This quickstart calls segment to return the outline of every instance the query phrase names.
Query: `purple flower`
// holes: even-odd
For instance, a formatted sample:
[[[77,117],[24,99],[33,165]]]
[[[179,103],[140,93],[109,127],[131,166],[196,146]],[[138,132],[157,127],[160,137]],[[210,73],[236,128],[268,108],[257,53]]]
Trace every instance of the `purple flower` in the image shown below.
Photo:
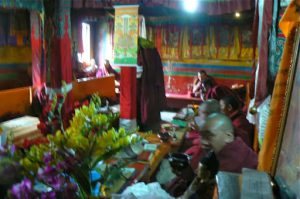
[[[10,154],[13,156],[16,151],[16,146],[12,144],[11,146],[10,144]]]
[[[56,192],[52,191],[53,192],[45,192],[41,194],[41,199],[56,199]]]
[[[64,162],[58,162],[56,166],[56,169],[59,171],[65,170],[67,167],[66,163]]]
[[[57,171],[52,166],[48,165],[43,168],[39,168],[38,173],[38,179],[44,182],[49,183],[53,177],[55,177],[57,175]]]
[[[55,190],[59,190],[63,188],[64,182],[64,178],[62,176],[56,175],[58,176],[55,176],[51,178],[48,179],[48,183],[51,184],[51,185]]]
[[[11,194],[12,198],[19,199],[29,199],[34,198],[34,193],[31,181],[29,179],[25,178],[21,183],[13,185],[12,189],[11,190]]]
[[[53,158],[51,153],[49,152],[45,153],[44,152],[44,156],[43,159],[46,165],[47,164],[51,162]]]

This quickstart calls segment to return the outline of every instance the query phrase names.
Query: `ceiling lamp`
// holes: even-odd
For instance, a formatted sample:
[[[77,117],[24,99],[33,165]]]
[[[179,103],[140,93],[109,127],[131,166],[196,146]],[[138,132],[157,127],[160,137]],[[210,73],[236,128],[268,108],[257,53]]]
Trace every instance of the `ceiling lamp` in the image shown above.
[[[188,12],[192,12],[191,13],[196,11],[198,7],[198,0],[183,0],[184,9]]]

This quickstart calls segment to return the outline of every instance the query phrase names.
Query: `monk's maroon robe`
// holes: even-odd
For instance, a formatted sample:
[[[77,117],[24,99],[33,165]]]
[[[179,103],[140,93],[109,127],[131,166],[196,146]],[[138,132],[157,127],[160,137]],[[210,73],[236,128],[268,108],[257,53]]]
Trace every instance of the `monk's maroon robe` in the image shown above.
[[[254,126],[250,123],[249,122],[246,118],[246,116],[242,111],[238,110],[229,115],[232,121],[233,126],[238,129],[242,129],[247,135],[247,141],[249,138],[249,144],[243,139],[248,146],[252,147],[253,143],[254,131]]]
[[[243,167],[244,168],[256,169],[258,163],[257,154],[240,139],[242,138],[237,137],[234,141],[226,145],[220,152],[216,154],[218,161],[219,159],[220,167],[220,171],[225,171],[230,172],[241,173]]]

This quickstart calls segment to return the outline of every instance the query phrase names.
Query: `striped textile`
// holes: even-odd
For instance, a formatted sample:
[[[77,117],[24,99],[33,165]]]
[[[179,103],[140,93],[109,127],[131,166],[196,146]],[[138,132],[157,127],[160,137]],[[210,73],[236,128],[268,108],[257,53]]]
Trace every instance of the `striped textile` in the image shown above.
[[[240,62],[234,62],[214,61],[215,63],[211,62],[201,63],[183,63],[177,62],[172,64],[173,68],[169,68],[167,62],[163,63],[164,68],[165,86],[167,90],[166,93],[173,93],[186,94],[192,85],[194,80],[197,76],[197,72],[201,70],[205,70],[208,74],[216,79],[217,83],[228,86],[238,83],[239,84],[244,84],[251,79],[251,73],[252,69],[250,61]]]

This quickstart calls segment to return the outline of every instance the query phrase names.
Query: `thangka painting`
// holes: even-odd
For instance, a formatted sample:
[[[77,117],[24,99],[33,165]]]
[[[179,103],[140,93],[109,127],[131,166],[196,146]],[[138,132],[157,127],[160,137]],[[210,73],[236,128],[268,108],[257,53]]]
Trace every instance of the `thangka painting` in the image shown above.
[[[196,27],[198,28],[193,28],[191,31],[190,37],[190,41],[189,43],[193,46],[200,46],[205,45],[206,41],[205,43],[205,28],[203,27]]]
[[[165,30],[164,38],[163,42],[164,46],[167,46],[173,48],[177,48],[179,43],[179,38],[180,32],[178,28],[174,27],[170,27]]]
[[[5,45],[14,46],[29,46],[30,44],[29,33],[30,33],[29,16],[27,12],[22,10],[21,11],[15,12],[4,12],[0,11],[0,46],[7,46]]]
[[[114,49],[114,64],[123,66],[136,65],[137,63],[138,40],[138,6],[115,6],[115,25],[114,42],[115,40]]]
[[[252,33],[251,29],[249,29],[245,28],[247,29],[242,29],[241,32],[242,46],[246,48],[250,48],[252,46],[252,42],[251,37],[252,39]]]
[[[224,47],[233,46],[234,42],[234,33],[233,29],[226,26],[217,26],[219,27],[215,27],[216,39],[216,44],[219,44],[220,47]]]

